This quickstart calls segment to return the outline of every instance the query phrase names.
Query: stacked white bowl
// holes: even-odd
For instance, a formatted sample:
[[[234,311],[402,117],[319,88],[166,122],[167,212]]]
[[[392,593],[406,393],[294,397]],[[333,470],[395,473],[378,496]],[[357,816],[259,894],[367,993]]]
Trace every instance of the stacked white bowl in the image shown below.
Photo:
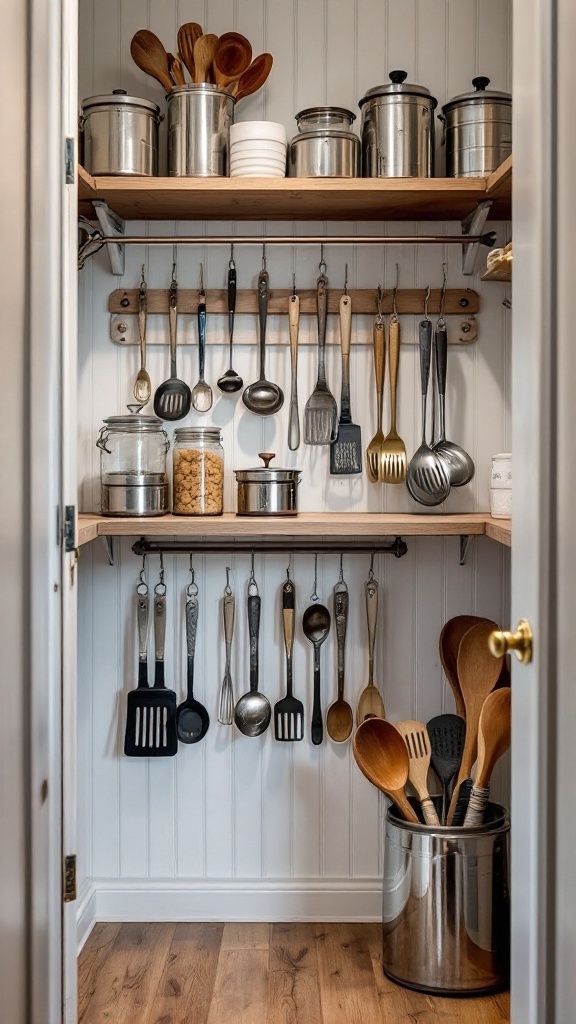
[[[287,138],[285,125],[269,121],[245,121],[230,125],[230,176],[254,177],[286,177],[286,160]]]

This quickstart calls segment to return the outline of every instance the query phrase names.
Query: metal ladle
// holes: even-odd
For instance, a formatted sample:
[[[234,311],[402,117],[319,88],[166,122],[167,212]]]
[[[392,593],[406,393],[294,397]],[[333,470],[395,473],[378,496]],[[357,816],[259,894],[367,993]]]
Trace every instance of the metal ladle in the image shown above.
[[[306,637],[314,645],[314,686],[313,711],[311,725],[311,735],[312,743],[316,745],[322,743],[323,735],[323,727],[320,692],[320,648],[330,632],[331,618],[328,609],[320,603],[313,603],[305,611],[303,617],[303,630]],[[316,592],[316,577],[317,555],[315,561],[315,577],[314,590],[311,598],[312,602],[318,602],[318,596]]]
[[[258,692],[258,644],[261,600],[252,569],[248,591],[248,614],[250,649],[250,690],[240,698],[236,705],[234,716],[235,724],[244,735],[254,737],[261,735],[268,727],[271,717],[271,706],[268,700],[262,693]]]
[[[229,327],[229,367],[222,376],[218,379],[217,384],[218,388],[224,393],[232,394],[238,392],[243,386],[243,379],[236,373],[232,367],[232,353],[237,279],[232,246],[232,251],[229,263],[228,282],[228,305]]]
[[[249,411],[261,416],[274,415],[282,407],[284,400],[283,390],[277,385],[266,380],[265,373],[265,344],[269,289],[269,278],[266,268],[266,260],[263,254],[262,267],[258,280],[258,297],[260,332],[260,378],[244,390],[242,400]]]
[[[192,391],[192,405],[196,412],[203,413],[208,412],[212,406],[213,398],[212,389],[204,379],[206,332],[206,294],[204,289],[203,270],[203,264],[201,264],[201,285],[199,294],[198,317],[199,349],[199,379]]]
[[[447,466],[451,485],[456,487],[465,485],[473,478],[475,471],[475,465],[470,455],[459,445],[446,439],[445,414],[445,403],[447,356],[448,348],[446,326],[443,315],[443,309],[446,280],[445,276],[443,285],[439,319],[436,326],[435,336],[436,352],[436,367],[438,387],[440,418],[440,435],[437,441],[433,441],[431,447],[436,452],[443,458]]]
[[[421,384],[422,402],[422,439],[421,444],[410,461],[406,478],[407,488],[414,499],[425,506],[434,506],[442,503],[447,498],[451,487],[448,467],[442,456],[433,450],[426,440],[426,420],[427,396],[430,373],[432,338],[432,324],[428,317],[427,309],[430,291],[428,286],[425,302],[424,320],[420,322],[419,337]]]

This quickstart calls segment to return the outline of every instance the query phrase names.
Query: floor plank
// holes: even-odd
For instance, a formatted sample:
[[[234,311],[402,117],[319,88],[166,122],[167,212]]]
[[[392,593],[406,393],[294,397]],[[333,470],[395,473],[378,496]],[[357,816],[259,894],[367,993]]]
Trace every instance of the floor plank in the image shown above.
[[[319,992],[318,965],[315,928],[314,924],[272,924],[270,947],[270,966],[268,996],[268,1024],[323,1024]]]
[[[153,1000],[149,1014],[145,1019],[146,1024],[206,1024],[213,994],[224,927],[223,923],[178,923],[176,927],[157,992]]]
[[[264,922],[233,922],[225,924],[221,950],[255,949],[268,950],[270,942],[270,934],[271,924]]]
[[[90,1001],[94,994],[98,977],[106,961],[121,928],[121,923],[114,923],[107,922],[96,924],[81,952],[78,961],[78,1024],[83,1024]]]
[[[222,950],[220,954],[212,1002],[206,1024],[268,1024],[268,971],[269,949],[244,949]]]
[[[96,981],[95,990],[87,1008],[82,1024],[102,1024],[109,1021],[119,1024],[140,1024],[147,1019],[147,1015],[158,988],[175,930],[175,924],[164,924],[130,923],[123,924]]]
[[[320,997],[324,1024],[375,1024],[381,1020],[379,998],[371,958],[363,931],[363,926],[352,924],[317,924],[316,928]]]

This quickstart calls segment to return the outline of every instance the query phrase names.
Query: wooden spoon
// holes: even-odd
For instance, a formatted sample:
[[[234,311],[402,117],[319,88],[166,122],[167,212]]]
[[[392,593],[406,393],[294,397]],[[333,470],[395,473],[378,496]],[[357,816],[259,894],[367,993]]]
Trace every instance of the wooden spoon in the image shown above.
[[[427,780],[431,757],[431,748],[430,741],[426,727],[423,722],[413,721],[407,721],[396,724],[396,728],[405,741],[409,757],[409,780],[417,794],[426,823],[430,825],[439,825],[440,821],[429,792]]]
[[[357,724],[360,725],[368,716],[385,717],[385,710],[381,694],[373,682],[374,666],[374,655],[375,637],[378,607],[378,584],[376,580],[370,578],[365,585],[368,632],[369,672],[368,684],[362,691],[358,700],[357,709]]]
[[[204,83],[209,81],[209,76],[218,42],[218,37],[214,34],[205,34],[198,38],[194,46],[194,81],[198,84]]]
[[[353,750],[356,763],[366,778],[389,797],[406,820],[418,824],[418,818],[408,800],[404,789],[409,773],[409,758],[405,743],[399,733],[392,724],[381,718],[369,718],[358,727],[353,739]]]
[[[465,717],[465,708],[457,672],[457,659],[460,642],[466,631],[481,621],[480,617],[472,615],[460,615],[452,618],[446,622],[441,632],[439,640],[439,652],[443,668],[452,690],[456,706],[456,714],[461,717]]]
[[[272,54],[264,53],[254,59],[250,65],[237,81],[230,86],[229,90],[236,98],[237,102],[258,90],[265,82],[270,72],[273,62]]]
[[[471,794],[464,822],[464,827],[479,825],[483,823],[486,804],[488,800],[490,779],[497,760],[508,750],[511,740],[511,691],[508,686],[493,691],[485,700],[480,716],[478,731],[478,761],[476,778]]]
[[[183,24],[179,29],[177,36],[178,51],[183,63],[190,75],[192,83],[195,81],[194,52],[194,47],[197,40],[203,34],[202,27],[197,23],[192,22]]]
[[[156,35],[148,30],[138,30],[131,40],[130,49],[132,58],[137,66],[147,74],[154,78],[169,92],[175,87],[170,74],[167,54],[163,45]]]
[[[180,57],[168,52],[167,54],[169,70],[172,80],[177,87],[182,87],[186,85],[186,80],[184,74],[183,65]]]
[[[223,88],[235,81],[248,69],[252,59],[252,48],[248,38],[236,32],[228,32],[219,37],[218,44],[213,61],[213,70],[217,87]]]
[[[503,658],[494,658],[488,647],[488,638],[493,630],[493,624],[487,620],[478,623],[470,628],[464,635],[460,643],[457,660],[457,673],[460,684],[465,707],[466,733],[462,760],[447,819],[447,825],[452,824],[461,783],[470,776],[472,767],[477,755],[478,724],[483,704],[496,685],[502,669]]]

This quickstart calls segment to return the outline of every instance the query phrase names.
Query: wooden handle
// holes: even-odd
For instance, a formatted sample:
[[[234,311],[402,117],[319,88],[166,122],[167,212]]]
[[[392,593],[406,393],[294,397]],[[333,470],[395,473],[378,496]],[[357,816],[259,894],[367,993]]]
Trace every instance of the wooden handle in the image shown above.
[[[464,827],[483,825],[486,805],[489,797],[489,787],[483,788],[478,788],[474,786],[471,792],[464,820]]]
[[[291,656],[294,637],[295,595],[295,586],[292,580],[287,579],[284,584],[282,590],[282,611],[284,638],[286,653],[289,659]]]
[[[349,356],[351,343],[351,327],[352,305],[350,295],[341,295],[339,306],[340,326],[341,348],[343,358]]]
[[[378,609],[378,583],[374,580],[369,580],[365,585],[368,632],[369,668],[369,681],[368,685],[373,685],[373,669],[375,638]]]
[[[439,825],[440,823],[435,807],[431,798],[428,797],[421,800],[421,807],[426,824],[431,825]]]
[[[394,803],[400,812],[403,818],[408,821],[416,824],[420,823],[418,818],[407,798],[404,789],[386,792],[387,794]]]
[[[397,391],[400,345],[400,324],[398,320],[391,320],[389,327],[389,367],[390,389],[391,413],[391,431],[396,431],[396,411]]]

